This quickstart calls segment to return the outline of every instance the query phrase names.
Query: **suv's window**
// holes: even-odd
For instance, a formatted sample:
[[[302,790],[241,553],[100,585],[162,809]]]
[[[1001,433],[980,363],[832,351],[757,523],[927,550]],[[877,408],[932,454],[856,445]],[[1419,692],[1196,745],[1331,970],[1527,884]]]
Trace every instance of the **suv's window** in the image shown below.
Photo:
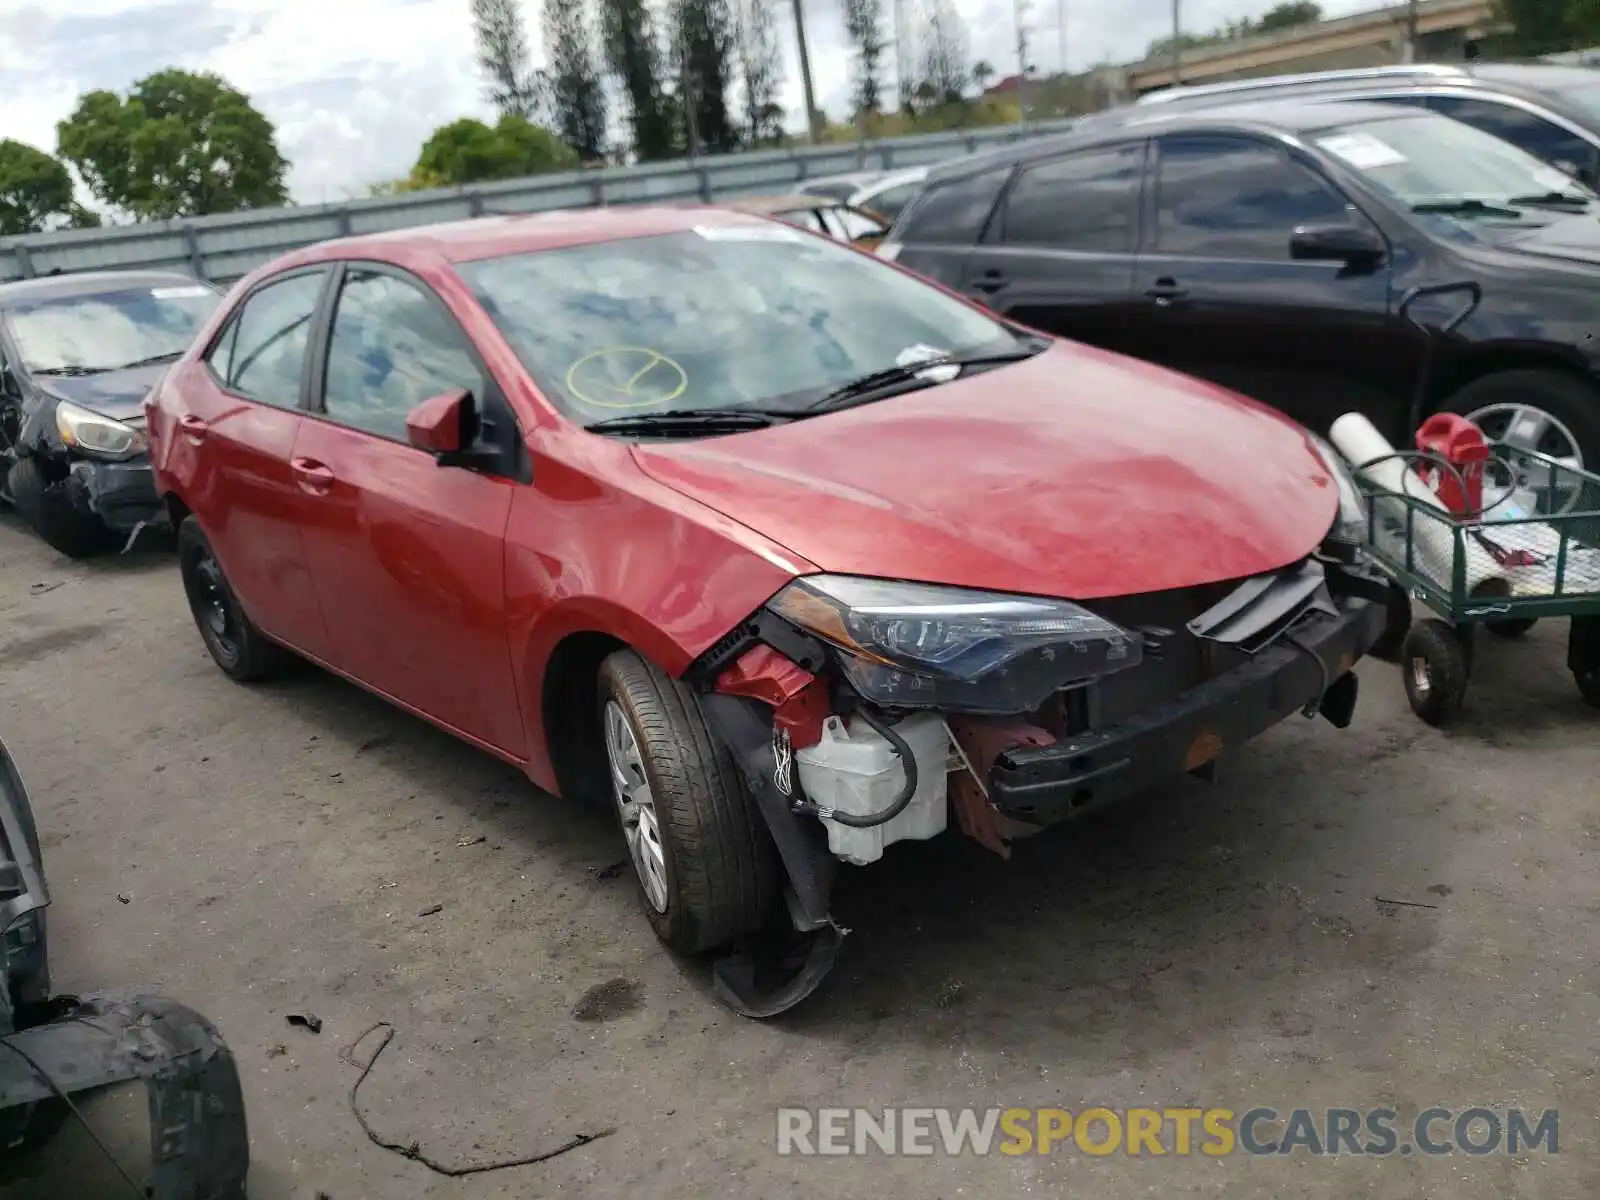
[[[1012,169],[1008,166],[928,188],[904,214],[904,228],[893,231],[895,239],[903,243],[968,245],[976,243],[981,237],[1000,193]]]
[[[867,199],[865,205],[886,219],[891,220],[901,212],[923,185],[919,182],[910,182],[885,189]]]
[[[357,429],[401,441],[406,440],[406,417],[420,402],[447,391],[463,387],[483,399],[483,375],[466,348],[463,336],[433,299],[416,286],[389,274],[352,268],[341,287],[328,349],[324,401],[325,413],[330,419]]]
[[[312,320],[325,280],[325,272],[315,271],[271,283],[253,292],[207,358],[213,371],[228,389],[279,408],[297,408],[301,395],[302,373]]]
[[[1595,159],[1595,149],[1587,141],[1559,125],[1514,106],[1489,100],[1452,96],[1435,96],[1430,98],[1430,107],[1450,117],[1501,138],[1548,162],[1561,164],[1579,172],[1591,170]]]
[[[1143,143],[1072,153],[1025,169],[1006,197],[1001,228],[1004,242],[1090,252],[1125,253],[1134,250],[1139,185],[1144,155]]]
[[[1313,172],[1291,160],[1283,150],[1256,140],[1220,135],[1192,135],[1160,139],[1156,242],[1160,253],[1265,261],[1288,260],[1290,237],[1297,226],[1350,219],[1350,205]]]

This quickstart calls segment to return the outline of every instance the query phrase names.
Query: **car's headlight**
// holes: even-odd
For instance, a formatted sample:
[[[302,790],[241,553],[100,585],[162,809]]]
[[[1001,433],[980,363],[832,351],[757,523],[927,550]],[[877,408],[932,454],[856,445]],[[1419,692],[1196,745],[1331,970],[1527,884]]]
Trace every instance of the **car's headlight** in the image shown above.
[[[91,455],[110,458],[122,458],[146,448],[145,432],[138,427],[97,414],[63,400],[56,406],[55,418],[58,434],[67,446]]]
[[[850,576],[818,575],[795,580],[768,603],[768,609],[833,646],[840,670],[865,700],[887,707],[941,708],[949,711],[1014,714],[1032,711],[1058,690],[1137,665],[1142,659],[1143,638],[1069,601]]]
[[[1348,464],[1333,446],[1317,435],[1308,433],[1307,437],[1335,482],[1339,496],[1339,508],[1333,525],[1326,536],[1328,540],[1342,543],[1360,545],[1368,541],[1368,503]]]

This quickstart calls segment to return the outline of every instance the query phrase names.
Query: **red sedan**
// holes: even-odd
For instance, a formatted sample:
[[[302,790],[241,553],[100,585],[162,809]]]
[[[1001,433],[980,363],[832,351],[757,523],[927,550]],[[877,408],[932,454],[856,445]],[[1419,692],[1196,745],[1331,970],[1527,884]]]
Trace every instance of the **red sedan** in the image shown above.
[[[838,863],[870,864],[894,841],[935,836],[949,823],[1003,855],[1014,839],[1191,770],[1299,710],[1348,724],[1356,695],[1350,668],[1382,632],[1382,593],[1359,563],[1362,507],[1336,454],[1276,413],[1210,385],[1016,326],[865,252],[746,213],[669,208],[497,218],[327,243],[282,257],[242,281],[146,404],[155,478],[179,532],[181,576],[203,640],[220,668],[240,681],[264,677],[292,650],[519,766],[543,789],[614,804],[633,860],[644,910],[661,939],[681,952],[725,951],[715,973],[725,999],[752,1016],[780,1011],[816,987],[839,944],[828,895]]]

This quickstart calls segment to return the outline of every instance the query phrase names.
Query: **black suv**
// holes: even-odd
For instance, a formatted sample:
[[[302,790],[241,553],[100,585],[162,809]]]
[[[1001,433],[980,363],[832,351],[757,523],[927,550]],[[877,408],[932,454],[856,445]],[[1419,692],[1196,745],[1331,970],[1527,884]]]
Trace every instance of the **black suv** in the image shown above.
[[[1442,113],[1507,140],[1594,186],[1600,183],[1600,70],[1545,64],[1475,64],[1469,65],[1419,65],[1269,77],[1163,90],[1143,97],[1136,107],[1180,111],[1263,100],[1327,98],[1410,104]]]
[[[1144,111],[937,168],[877,252],[1027,325],[1195,375],[1272,404],[1321,433],[1342,411],[1360,410],[1402,445],[1427,412],[1445,409],[1470,415],[1490,434],[1577,463],[1600,464],[1600,196],[1508,143],[1440,115],[1393,105],[1282,101],[1193,112]]]

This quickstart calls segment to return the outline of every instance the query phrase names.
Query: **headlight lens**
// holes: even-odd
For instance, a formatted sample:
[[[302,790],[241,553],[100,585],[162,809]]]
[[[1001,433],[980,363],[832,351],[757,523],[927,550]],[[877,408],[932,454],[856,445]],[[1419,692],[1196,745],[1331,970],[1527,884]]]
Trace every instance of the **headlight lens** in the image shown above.
[[[1017,713],[1032,711],[1058,690],[1137,665],[1142,659],[1143,638],[1069,601],[839,575],[818,575],[795,580],[768,604],[771,611],[834,646],[841,671],[864,698],[882,706],[938,708],[962,712]]]
[[[1334,447],[1317,435],[1307,433],[1308,439],[1334,480],[1339,492],[1339,509],[1333,526],[1327,535],[1330,540],[1360,545],[1366,542],[1368,537],[1368,506],[1366,498],[1347,463]]]
[[[105,417],[63,400],[57,405],[55,418],[58,434],[66,445],[90,455],[112,458],[125,457],[146,448],[145,432],[136,426]]]

